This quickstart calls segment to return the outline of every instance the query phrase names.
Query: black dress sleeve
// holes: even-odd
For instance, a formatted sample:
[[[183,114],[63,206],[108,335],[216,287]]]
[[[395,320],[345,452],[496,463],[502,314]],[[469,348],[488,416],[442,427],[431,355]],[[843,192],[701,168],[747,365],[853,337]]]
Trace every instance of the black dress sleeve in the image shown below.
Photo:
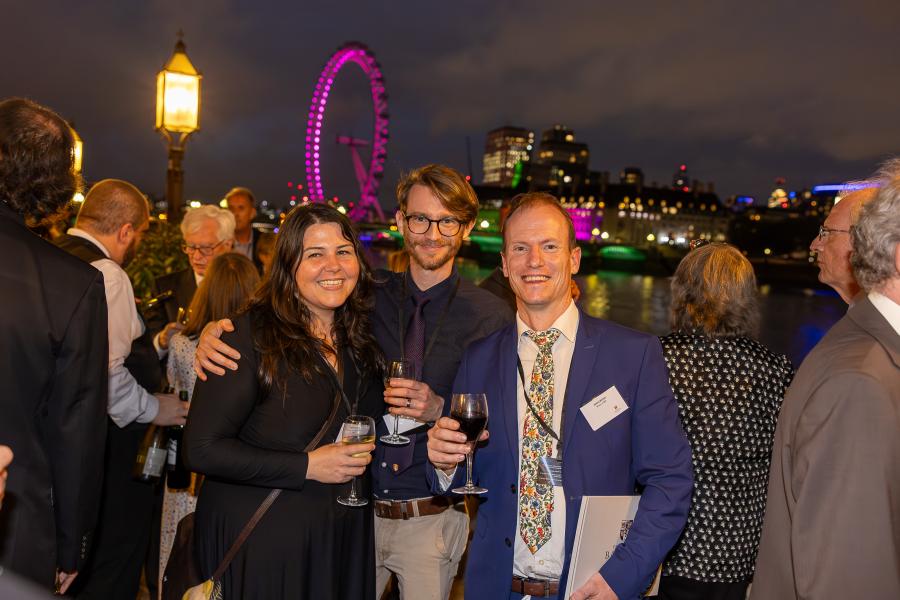
[[[186,466],[191,470],[212,477],[232,482],[273,488],[302,489],[306,480],[308,453],[270,450],[246,443],[239,438],[241,430],[256,406],[262,391],[257,375],[257,357],[253,347],[253,335],[250,320],[246,315],[235,321],[235,331],[222,335],[222,340],[239,351],[241,355],[236,371],[227,370],[224,376],[208,374],[207,381],[197,380],[194,390],[184,437]]]

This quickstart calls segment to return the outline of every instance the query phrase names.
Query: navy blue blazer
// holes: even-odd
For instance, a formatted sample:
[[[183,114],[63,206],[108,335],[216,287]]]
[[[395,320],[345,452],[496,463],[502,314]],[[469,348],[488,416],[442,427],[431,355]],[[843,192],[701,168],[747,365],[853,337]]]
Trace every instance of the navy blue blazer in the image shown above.
[[[580,313],[575,349],[568,377],[563,426],[563,474],[566,505],[565,560],[560,587],[565,585],[581,501],[583,495],[629,495],[642,492],[642,501],[626,542],[620,545],[599,571],[621,600],[637,598],[679,536],[686,522],[693,484],[690,447],[683,433],[658,338]],[[466,568],[465,593],[467,600],[509,598],[516,531],[519,447],[516,387],[517,330],[514,323],[469,346],[460,366],[452,391],[488,394],[490,438],[479,447],[474,458],[473,479],[490,491],[482,497]],[[578,408],[614,385],[630,407],[594,432]],[[435,493],[440,491],[432,465],[426,472]],[[453,486],[464,484],[465,468],[457,469]]]

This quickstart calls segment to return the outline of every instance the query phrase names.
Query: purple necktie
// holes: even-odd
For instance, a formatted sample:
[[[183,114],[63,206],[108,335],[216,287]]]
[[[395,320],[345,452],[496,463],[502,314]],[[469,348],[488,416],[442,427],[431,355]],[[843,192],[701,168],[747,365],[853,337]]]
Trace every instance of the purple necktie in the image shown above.
[[[425,323],[424,308],[430,300],[425,294],[417,290],[411,290],[411,296],[415,309],[405,335],[404,346],[405,358],[413,363],[413,369],[417,380],[422,378],[424,369],[425,333]]]

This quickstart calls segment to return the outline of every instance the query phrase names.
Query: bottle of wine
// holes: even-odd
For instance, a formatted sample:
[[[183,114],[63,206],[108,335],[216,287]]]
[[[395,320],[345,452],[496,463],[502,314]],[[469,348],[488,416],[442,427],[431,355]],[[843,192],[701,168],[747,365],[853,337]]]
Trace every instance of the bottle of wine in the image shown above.
[[[169,431],[168,452],[167,461],[168,465],[167,484],[170,489],[177,490],[188,488],[191,482],[191,473],[185,467],[181,450],[181,444],[184,426],[170,426]],[[189,400],[188,393],[186,390],[182,390],[179,395],[179,399],[185,402]]]
[[[135,480],[154,484],[160,480],[166,463],[167,449],[167,435],[166,428],[151,424],[143,439],[136,456],[132,475]]]

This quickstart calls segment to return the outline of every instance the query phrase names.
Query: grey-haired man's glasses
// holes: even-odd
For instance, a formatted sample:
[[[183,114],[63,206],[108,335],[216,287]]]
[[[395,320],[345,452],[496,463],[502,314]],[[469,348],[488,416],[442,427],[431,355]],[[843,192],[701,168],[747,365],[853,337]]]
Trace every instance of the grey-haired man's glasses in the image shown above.
[[[850,229],[833,229],[821,224],[817,237],[819,240],[824,241],[832,233],[850,233]]]

